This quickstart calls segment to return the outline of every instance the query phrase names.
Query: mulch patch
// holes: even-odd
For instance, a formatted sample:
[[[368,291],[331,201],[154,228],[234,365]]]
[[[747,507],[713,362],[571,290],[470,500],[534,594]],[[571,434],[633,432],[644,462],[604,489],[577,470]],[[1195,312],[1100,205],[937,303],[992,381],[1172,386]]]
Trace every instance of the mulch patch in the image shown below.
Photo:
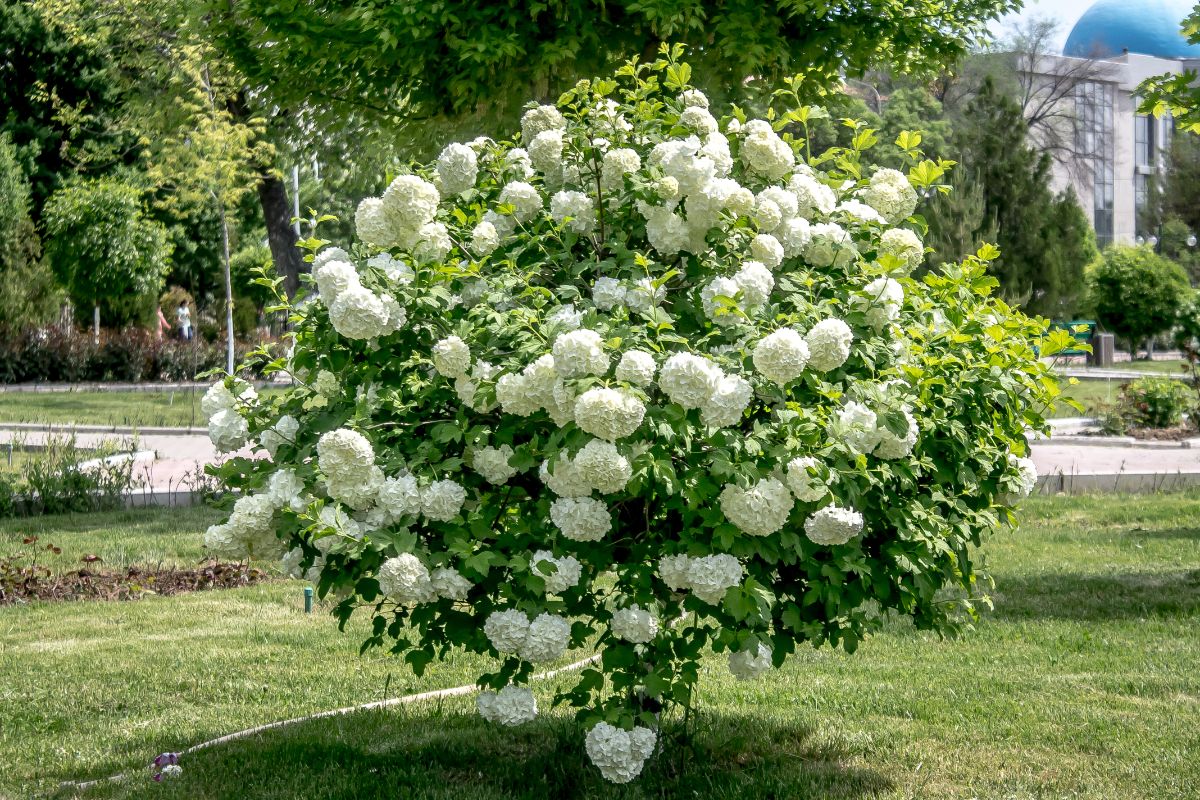
[[[87,600],[135,600],[151,595],[171,595],[213,589],[235,588],[259,583],[270,578],[263,570],[239,563],[210,562],[193,569],[129,567],[125,572],[85,569],[53,574],[41,567],[25,568],[0,575],[0,605],[34,601]]]
[[[1129,430],[1128,435],[1140,440],[1171,441],[1179,441],[1200,436],[1196,428],[1182,426],[1171,428],[1133,428]]]

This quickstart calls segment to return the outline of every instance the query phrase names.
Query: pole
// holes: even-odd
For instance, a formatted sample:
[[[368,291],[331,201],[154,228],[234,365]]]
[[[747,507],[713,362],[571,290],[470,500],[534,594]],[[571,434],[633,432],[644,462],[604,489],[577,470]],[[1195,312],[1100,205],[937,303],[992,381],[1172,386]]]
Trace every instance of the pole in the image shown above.
[[[235,345],[233,321],[233,302],[231,272],[231,262],[228,223],[224,204],[214,191],[213,196],[216,202],[221,220],[223,251],[223,268],[225,287],[227,339],[227,371],[231,376],[235,370]]]
[[[293,181],[294,229],[298,239],[301,235],[300,214],[299,179],[299,166],[294,164],[292,173]]]
[[[98,304],[94,305],[93,324],[94,341],[98,344],[100,335],[100,308]]]

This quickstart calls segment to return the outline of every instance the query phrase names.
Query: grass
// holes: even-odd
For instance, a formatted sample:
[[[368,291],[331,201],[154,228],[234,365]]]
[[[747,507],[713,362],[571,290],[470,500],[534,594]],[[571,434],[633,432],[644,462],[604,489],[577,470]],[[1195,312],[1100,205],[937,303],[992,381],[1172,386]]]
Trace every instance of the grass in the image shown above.
[[[1180,374],[1188,364],[1182,359],[1171,359],[1169,360],[1137,360],[1115,364],[1112,369],[1128,370],[1142,372],[1165,374],[1165,373]]]
[[[197,389],[161,392],[100,392],[78,391],[48,392],[0,392],[0,422],[51,423],[70,423],[127,427],[203,427],[204,421],[199,405],[205,391]]]
[[[1067,385],[1065,378],[1059,380],[1063,391],[1061,397],[1074,399],[1081,403],[1085,409],[1082,415],[1090,415],[1094,407],[1098,404],[1112,404],[1117,400],[1120,386],[1126,381],[1120,380],[1080,380],[1076,385]],[[1052,416],[1056,418],[1080,417],[1082,413],[1063,403],[1059,403]]]
[[[563,711],[547,709],[553,685],[536,687],[544,713],[537,722],[512,732],[493,729],[473,715],[470,697],[317,721],[187,755],[182,778],[159,786],[142,777],[77,794],[89,798],[541,798],[568,797],[980,798],[1191,799],[1200,776],[1200,671],[1200,493],[1163,496],[1038,498],[1027,505],[1021,530],[996,536],[985,546],[998,586],[995,611],[959,641],[944,641],[899,625],[864,643],[857,654],[806,650],[761,682],[736,683],[715,656],[704,666],[691,760],[679,743],[654,758],[641,779],[625,788],[605,785],[585,762],[580,733]],[[142,765],[157,754],[260,723],[369,700],[469,682],[482,660],[457,655],[419,681],[393,660],[378,654],[356,656],[360,625],[341,635],[327,614],[302,614],[299,583],[281,581],[263,586],[119,604],[79,603],[0,609],[0,796],[27,796],[63,780],[102,776]],[[189,528],[198,531],[206,520],[142,512],[90,526],[77,518],[44,521],[77,551],[110,534],[133,547],[156,527],[166,549],[191,558]]]

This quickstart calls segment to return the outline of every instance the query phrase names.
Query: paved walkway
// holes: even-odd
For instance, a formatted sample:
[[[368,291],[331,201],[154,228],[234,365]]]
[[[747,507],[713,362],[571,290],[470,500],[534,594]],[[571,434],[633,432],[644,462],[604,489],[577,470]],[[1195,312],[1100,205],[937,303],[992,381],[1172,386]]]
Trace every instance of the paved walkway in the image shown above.
[[[1148,371],[1126,370],[1115,368],[1096,368],[1064,367],[1054,370],[1057,374],[1069,377],[1074,377],[1083,380],[1117,380],[1124,381],[1147,377],[1164,377],[1182,380],[1187,380],[1191,376],[1181,371],[1175,372],[1154,372]]]

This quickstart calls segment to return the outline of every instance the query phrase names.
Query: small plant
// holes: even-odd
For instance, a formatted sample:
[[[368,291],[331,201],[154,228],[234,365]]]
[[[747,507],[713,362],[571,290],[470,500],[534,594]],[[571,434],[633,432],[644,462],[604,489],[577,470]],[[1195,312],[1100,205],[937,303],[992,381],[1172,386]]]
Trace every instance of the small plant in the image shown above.
[[[1189,391],[1185,384],[1175,379],[1158,377],[1146,377],[1121,386],[1119,405],[1122,415],[1132,427],[1157,428],[1175,427],[1180,423],[1183,414],[1193,407]]]
[[[97,450],[81,450],[73,437],[51,437],[40,452],[40,457],[29,460],[17,474],[0,475],[0,518],[31,515],[99,511],[123,507],[124,499],[139,482],[133,473],[133,461],[102,460],[116,452],[116,445],[109,445]]]

